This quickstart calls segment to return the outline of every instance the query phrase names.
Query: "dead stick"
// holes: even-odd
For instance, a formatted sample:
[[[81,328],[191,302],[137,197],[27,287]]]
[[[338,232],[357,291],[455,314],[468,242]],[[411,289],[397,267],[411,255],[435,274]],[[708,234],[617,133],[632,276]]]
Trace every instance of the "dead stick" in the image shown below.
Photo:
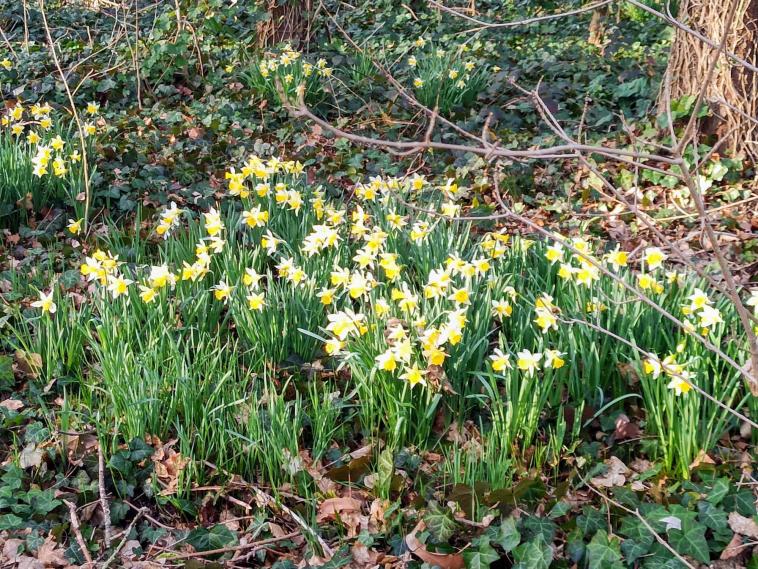
[[[104,536],[106,548],[110,547],[112,538],[111,531],[111,521],[110,510],[105,487],[105,464],[102,449],[99,445],[98,452],[98,482],[100,503],[103,513]]]
[[[240,551],[248,549],[258,549],[270,544],[293,538],[301,534],[298,530],[278,537],[274,537],[247,544],[243,544],[238,546],[228,547],[192,553],[182,554],[166,558],[167,560],[171,561],[194,558]]]
[[[71,528],[74,533],[75,537],[83,556],[85,559],[87,566],[93,566],[93,561],[85,541],[81,533],[80,522],[76,510],[76,505],[67,500],[64,500],[65,505],[68,507],[71,520]]]
[[[128,527],[124,533],[123,537],[118,545],[112,554],[105,562],[100,569],[106,569],[113,561],[126,542],[131,531],[139,519],[143,515],[147,512],[147,508],[141,508]]]

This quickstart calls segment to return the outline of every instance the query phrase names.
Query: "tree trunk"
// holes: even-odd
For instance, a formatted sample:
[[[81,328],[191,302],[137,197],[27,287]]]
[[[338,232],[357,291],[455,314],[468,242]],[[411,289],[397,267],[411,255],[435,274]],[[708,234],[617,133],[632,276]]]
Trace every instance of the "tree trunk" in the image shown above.
[[[743,156],[758,162],[758,124],[754,122],[758,115],[758,74],[745,68],[722,54],[712,79],[705,90],[705,99],[714,116],[703,125],[704,133],[727,138],[720,151]],[[706,79],[709,67],[717,50],[691,34],[677,28],[668,65],[668,72],[672,100],[688,95],[697,95]],[[731,2],[727,0],[681,0],[678,20],[720,45],[725,33],[725,28],[729,17],[728,8]],[[758,60],[758,0],[739,0],[724,49],[755,65]],[[663,85],[659,98],[659,109],[664,112],[666,103],[666,89]]]
[[[260,47],[267,47],[283,42],[291,43],[296,48],[308,43],[311,30],[310,22],[311,8],[311,0],[287,0],[283,2],[275,0],[263,0],[269,14],[268,19],[258,25],[258,42]]]
[[[593,11],[588,32],[588,43],[599,48],[601,54],[603,54],[606,43],[605,32],[605,19],[607,16],[607,6],[604,6]]]

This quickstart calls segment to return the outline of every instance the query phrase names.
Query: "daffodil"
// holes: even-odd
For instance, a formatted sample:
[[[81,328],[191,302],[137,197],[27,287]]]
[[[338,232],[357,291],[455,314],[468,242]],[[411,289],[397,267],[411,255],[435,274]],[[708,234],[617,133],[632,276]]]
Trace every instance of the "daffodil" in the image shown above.
[[[43,291],[39,291],[39,300],[31,302],[31,306],[37,308],[41,308],[43,314],[47,313],[52,314],[56,313],[57,307],[53,299],[53,289],[48,293],[44,293]]]
[[[328,322],[326,329],[333,334],[339,339],[343,341],[350,335],[358,336],[364,333],[365,327],[364,323],[365,319],[365,315],[359,313],[355,313],[348,309],[327,316]]]
[[[416,173],[410,181],[411,188],[415,191],[421,191],[426,186],[427,182],[424,176],[417,174]]]
[[[571,280],[573,277],[576,269],[571,265],[567,263],[561,263],[558,273],[558,277],[564,280]]]
[[[543,308],[537,308],[535,312],[537,317],[534,320],[535,324],[540,328],[542,333],[547,333],[551,329],[557,329],[557,319],[551,310]]]
[[[504,353],[497,347],[489,357],[491,361],[492,369],[497,372],[503,371],[512,367],[510,362],[509,355]]]
[[[580,267],[573,270],[574,278],[579,285],[591,286],[594,281],[599,280],[600,276],[599,269],[595,266],[587,262],[582,262]]]
[[[377,317],[382,318],[387,314],[388,314],[390,310],[390,306],[388,302],[385,298],[377,298],[373,305],[374,311]]]
[[[243,275],[242,279],[244,286],[248,287],[252,289],[257,289],[259,285],[260,281],[264,276],[260,274],[252,268],[246,268]]]
[[[657,379],[660,375],[662,371],[662,366],[660,361],[657,356],[653,355],[644,360],[643,365],[643,369],[646,374],[652,375],[654,379]]]
[[[205,224],[205,230],[210,236],[214,236],[221,232],[223,228],[223,223],[221,220],[220,214],[218,212],[215,208],[211,208],[209,212],[203,213]]]
[[[448,297],[449,300],[451,300],[457,304],[470,304],[470,295],[468,290],[465,287],[454,290]]]
[[[148,280],[150,287],[157,289],[163,288],[169,284],[175,284],[174,277],[166,264],[158,266],[152,266]]]
[[[518,352],[517,357],[517,365],[519,369],[531,375],[534,375],[535,371],[539,369],[539,363],[542,357],[542,353],[533,353],[528,350],[523,350]]]
[[[50,144],[53,149],[57,151],[61,151],[64,147],[65,143],[61,137],[59,136],[61,135],[56,135],[50,142]]]
[[[251,310],[258,311],[262,311],[266,304],[265,302],[265,298],[263,293],[250,293],[246,298],[248,305]]]
[[[114,299],[127,294],[128,288],[133,282],[132,280],[124,278],[123,276],[118,275],[114,276],[110,276],[108,280],[107,290],[109,291]]]
[[[331,288],[323,288],[316,294],[322,304],[326,306],[331,305],[334,301],[334,297],[337,289]]]
[[[716,324],[724,322],[719,310],[709,305],[703,306],[698,314],[700,327],[706,329],[715,326]]]
[[[390,349],[375,357],[375,359],[377,366],[380,370],[387,371],[391,372],[397,369],[398,363],[396,353]]]
[[[689,374],[683,372],[682,374],[671,378],[671,380],[667,386],[669,389],[673,390],[676,396],[686,395],[692,389],[692,385],[689,380]]]
[[[274,236],[268,229],[265,234],[261,239],[261,246],[267,251],[268,255],[273,255],[276,251],[278,246],[282,241]]]
[[[139,285],[139,295],[142,301],[147,304],[154,302],[157,295],[157,291],[153,288],[149,286]]]
[[[67,226],[67,230],[72,234],[77,235],[81,233],[83,220],[82,219],[74,220],[69,218]]]
[[[440,347],[436,346],[432,346],[422,352],[427,361],[430,365],[441,366],[443,365],[448,354],[443,351]]]
[[[23,106],[19,101],[10,109],[9,113],[12,119],[16,121],[20,121],[23,117],[24,111],[25,110]]]
[[[426,372],[418,368],[418,367],[415,363],[410,369],[406,369],[404,373],[400,375],[400,379],[407,381],[409,385],[413,388],[416,384],[426,385],[426,381],[424,377]]]
[[[227,303],[229,298],[230,297],[234,287],[230,286],[226,281],[222,280],[217,284],[212,287],[215,299]]]
[[[606,255],[606,261],[613,267],[614,271],[618,272],[621,267],[626,267],[628,262],[628,253],[624,251],[621,251],[618,245],[615,250],[611,252]]]
[[[544,364],[546,368],[559,369],[565,365],[565,360],[561,357],[566,354],[557,350],[549,349],[544,352],[545,359]]]
[[[690,302],[689,309],[692,312],[702,309],[706,306],[712,304],[705,292],[698,288],[695,288],[694,292],[689,296],[687,297]]]
[[[269,221],[269,215],[268,211],[262,210],[260,205],[248,210],[242,212],[242,221],[250,227],[262,227]]]
[[[552,264],[563,259],[563,247],[559,244],[555,244],[547,247],[545,254],[546,259]]]
[[[656,247],[650,247],[645,250],[644,255],[644,261],[648,269],[652,271],[660,267],[667,257],[660,248]]]
[[[31,145],[36,145],[41,141],[41,137],[34,131],[30,131],[27,135],[26,138],[27,142]]]
[[[334,356],[339,354],[345,346],[345,342],[341,341],[336,338],[331,338],[325,342],[325,350],[328,355]]]
[[[502,321],[503,318],[510,317],[513,311],[512,305],[506,300],[492,300],[492,310],[493,316],[495,316]]]

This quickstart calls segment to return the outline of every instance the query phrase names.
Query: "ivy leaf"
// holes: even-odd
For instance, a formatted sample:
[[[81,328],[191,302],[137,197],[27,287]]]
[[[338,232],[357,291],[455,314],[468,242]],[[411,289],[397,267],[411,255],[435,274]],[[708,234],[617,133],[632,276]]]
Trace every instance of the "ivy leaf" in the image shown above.
[[[628,565],[632,565],[635,561],[648,553],[654,539],[652,534],[648,534],[648,537],[642,540],[630,539],[625,539],[621,544],[620,548]]]
[[[623,518],[619,532],[622,535],[628,538],[638,541],[642,541],[647,537],[653,537],[649,530],[645,527],[637,517],[631,516]]]
[[[571,509],[571,505],[567,502],[563,501],[559,501],[553,506],[548,514],[549,518],[554,520],[567,514]]]
[[[579,563],[585,555],[586,546],[583,540],[584,536],[579,528],[575,529],[567,536],[565,549],[564,550],[566,555],[575,563]]]
[[[553,550],[540,536],[535,539],[520,545],[513,551],[514,559],[518,562],[514,565],[514,569],[548,569],[553,559]]]
[[[661,555],[646,558],[644,565],[645,569],[686,569],[686,566],[667,552],[667,556]]]
[[[728,523],[726,512],[721,508],[714,506],[711,502],[705,501],[700,501],[698,504],[698,511],[699,509],[698,520],[701,522],[707,527],[717,532],[726,529]]]
[[[635,492],[630,489],[626,487],[618,487],[613,489],[613,493],[615,498],[621,503],[631,508],[636,508],[639,504],[639,500]]]
[[[497,532],[493,538],[496,544],[500,545],[505,552],[510,552],[521,542],[521,535],[517,528],[515,519],[512,516],[502,521]]]
[[[431,502],[429,511],[424,517],[424,521],[435,542],[440,543],[447,542],[453,534],[457,526],[456,522],[452,518],[447,511],[441,508],[435,502]]]
[[[601,512],[594,508],[585,505],[582,510],[582,514],[577,517],[576,522],[578,528],[588,537],[592,536],[601,528],[605,526],[605,518]]]
[[[0,516],[0,531],[5,530],[20,529],[27,526],[26,521],[21,518],[13,514],[6,514]]]
[[[9,386],[13,384],[14,376],[12,365],[12,358],[5,356],[0,356],[0,386],[7,385]]]
[[[669,532],[669,540],[671,545],[682,555],[688,555],[703,563],[709,563],[710,557],[707,542],[705,536],[705,527],[694,524],[688,524],[683,527],[683,530],[673,530]]]
[[[522,529],[529,541],[540,536],[545,543],[552,543],[557,527],[555,523],[548,519],[530,515],[522,520]]]
[[[715,482],[707,497],[707,501],[714,505],[718,505],[727,495],[730,489],[730,484],[728,478],[718,478]]]
[[[496,551],[492,547],[487,539],[481,541],[476,549],[470,548],[463,552],[464,561],[467,569],[488,569],[492,563],[500,559],[500,558]]]
[[[62,501],[54,498],[55,491],[51,489],[42,491],[38,488],[31,488],[27,494],[27,500],[35,514],[42,515],[46,515],[62,504]]]
[[[756,507],[754,497],[750,490],[742,490],[732,495],[728,496],[724,501],[724,508],[728,511],[736,510],[740,514],[747,517],[752,517],[756,515]]]
[[[599,529],[595,534],[587,548],[588,569],[611,569],[624,568],[620,562],[621,558],[619,538],[613,537],[609,537],[605,530]]]
[[[209,529],[200,527],[196,528],[189,532],[186,541],[198,551],[207,551],[222,548],[236,543],[237,539],[235,535],[224,524],[218,524]]]

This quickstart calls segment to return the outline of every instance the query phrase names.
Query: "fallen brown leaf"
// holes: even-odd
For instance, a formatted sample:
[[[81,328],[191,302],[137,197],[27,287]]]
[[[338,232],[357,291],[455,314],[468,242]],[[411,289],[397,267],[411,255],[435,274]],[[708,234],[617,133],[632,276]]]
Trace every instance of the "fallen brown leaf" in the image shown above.
[[[615,425],[614,437],[619,440],[624,440],[636,438],[640,436],[641,430],[636,423],[632,423],[627,415],[622,413],[618,417],[616,420]]]
[[[758,540],[758,525],[753,519],[743,516],[736,512],[731,512],[728,517],[728,523],[730,528],[736,533],[754,540]]]
[[[69,566],[69,562],[65,556],[65,549],[56,542],[52,536],[48,536],[42,545],[37,549],[37,559],[44,564],[45,567],[60,566],[62,567]]]
[[[416,536],[417,533],[425,529],[424,521],[420,521],[412,531],[405,538],[406,544],[411,552],[423,561],[433,566],[437,566],[443,569],[463,569],[465,565],[462,555],[458,554],[443,554],[431,552],[426,549],[424,545]]]
[[[719,558],[722,560],[732,559],[741,555],[745,546],[743,544],[741,536],[739,534],[735,533],[729,543],[722,552]]]
[[[623,486],[626,482],[626,476],[631,472],[627,466],[622,461],[613,455],[609,460],[605,461],[605,463],[608,467],[607,471],[604,475],[592,478],[591,481],[593,485],[600,487],[611,488],[615,486]]]
[[[1,402],[0,401],[0,406],[10,410],[17,411],[24,407],[24,403],[19,400],[13,399],[7,399]]]

